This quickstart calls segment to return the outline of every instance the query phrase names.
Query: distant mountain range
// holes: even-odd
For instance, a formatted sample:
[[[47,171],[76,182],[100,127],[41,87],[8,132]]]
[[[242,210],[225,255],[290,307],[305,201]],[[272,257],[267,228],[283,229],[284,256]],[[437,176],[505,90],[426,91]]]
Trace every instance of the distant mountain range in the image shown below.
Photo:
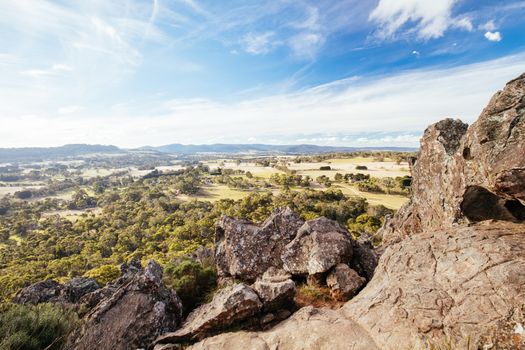
[[[112,153],[125,152],[115,146],[79,144],[70,144],[58,147],[48,147],[46,148],[42,147],[14,148],[0,148],[0,163],[12,162],[35,161],[55,159],[98,153]]]
[[[123,149],[110,145],[70,144],[59,147],[55,147],[41,148],[37,147],[19,148],[0,148],[0,163],[17,162],[25,162],[50,160],[94,154],[123,153],[141,151],[145,151],[172,154],[181,154],[185,155],[198,154],[273,154],[293,155],[340,152],[369,151],[381,150],[407,152],[416,151],[416,148],[400,147],[352,147],[322,146],[306,144],[298,145],[278,145],[256,144],[223,144],[201,145],[191,145],[173,144],[155,147],[147,146],[136,149]]]
[[[321,146],[308,144],[294,145],[279,145],[257,144],[225,144],[195,145],[172,144],[155,147],[147,146],[140,149],[147,150],[151,150],[166,153],[191,154],[202,153],[222,153],[226,154],[247,153],[259,153],[268,154],[272,153],[285,154],[307,154],[322,153],[343,152],[383,150],[398,151],[402,152],[406,151],[408,152],[418,150],[414,148],[402,147],[351,147],[329,146]]]

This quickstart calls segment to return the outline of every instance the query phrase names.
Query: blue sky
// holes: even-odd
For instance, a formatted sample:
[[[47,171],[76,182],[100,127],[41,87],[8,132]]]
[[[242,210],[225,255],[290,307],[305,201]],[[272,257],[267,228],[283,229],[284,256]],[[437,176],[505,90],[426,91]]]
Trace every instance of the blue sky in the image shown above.
[[[525,1],[449,0],[404,0],[274,1],[148,0],[32,1],[0,0],[0,126],[0,147],[51,146],[69,143],[102,143],[129,147],[175,143],[307,143],[356,146],[417,146],[419,137],[426,126],[445,117],[457,117],[472,123],[494,92],[503,87],[504,83],[525,71]]]

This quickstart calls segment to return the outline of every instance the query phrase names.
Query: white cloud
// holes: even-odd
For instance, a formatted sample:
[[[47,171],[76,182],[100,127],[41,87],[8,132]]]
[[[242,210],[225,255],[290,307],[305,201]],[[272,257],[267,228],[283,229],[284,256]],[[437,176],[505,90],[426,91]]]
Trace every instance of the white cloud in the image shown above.
[[[493,31],[497,29],[496,25],[495,24],[494,20],[489,20],[489,21],[480,26],[480,29],[487,31]]]
[[[379,32],[377,33],[380,38],[392,38],[396,32],[404,30],[406,25],[414,23],[415,27],[406,32],[416,32],[417,37],[424,39],[429,39],[441,37],[448,28],[453,25],[469,30],[471,30],[472,25],[468,19],[464,18],[457,20],[451,19],[451,11],[457,0],[437,0],[433,1],[425,0],[380,0],[377,6],[370,14],[369,19],[379,24]]]
[[[319,49],[324,45],[325,39],[320,33],[316,33],[304,32],[306,33],[301,33],[291,38],[289,43],[294,55],[299,57],[314,58]]]
[[[244,50],[248,53],[255,55],[265,54],[273,50],[278,44],[278,42],[273,40],[275,36],[275,32],[267,32],[255,34],[250,32],[245,35],[242,41],[243,42]]]
[[[495,42],[498,42],[502,40],[502,37],[500,32],[495,32],[487,31],[484,35],[487,40]]]
[[[319,29],[320,25],[320,18],[319,9],[315,7],[311,6],[307,6],[305,9],[306,13],[306,17],[304,20],[290,23],[290,26],[296,28],[301,29],[314,30]]]
[[[56,145],[74,142],[113,144],[130,147],[148,144],[157,145],[177,142],[184,143],[203,143],[221,136],[221,142],[227,143],[242,138],[254,137],[260,142],[265,135],[277,135],[272,143],[280,143],[289,133],[305,135],[324,133],[330,135],[387,132],[385,137],[364,136],[362,140],[351,139],[341,140],[341,145],[393,144],[414,144],[414,138],[429,125],[445,117],[458,117],[467,122],[473,122],[494,93],[503,87],[504,83],[525,71],[525,54],[454,68],[413,71],[369,81],[350,79],[342,80],[294,93],[228,103],[224,103],[203,99],[156,101],[131,101],[119,114],[109,111],[101,113],[91,113],[87,110],[81,113],[97,117],[81,118],[71,115],[45,115],[41,104],[51,101],[44,90],[42,100],[28,102],[27,96],[0,88],[0,93],[9,104],[0,104],[0,124],[6,126],[0,129],[0,146]],[[12,101],[18,101],[18,108],[13,108]]]
[[[471,32],[473,29],[474,28],[470,18],[466,17],[464,17],[459,19],[458,19],[453,22],[453,26]]]
[[[413,50],[412,53],[414,55],[417,57],[421,56],[420,55],[420,52],[416,50]]]

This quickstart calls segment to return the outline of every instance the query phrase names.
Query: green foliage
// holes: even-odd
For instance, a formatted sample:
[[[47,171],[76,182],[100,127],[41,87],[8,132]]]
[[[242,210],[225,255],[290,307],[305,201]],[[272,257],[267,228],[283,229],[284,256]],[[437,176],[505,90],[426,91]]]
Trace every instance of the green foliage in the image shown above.
[[[59,306],[50,304],[30,305],[20,305],[12,304],[4,307],[0,314],[0,349],[6,350],[25,349],[23,350],[59,349],[63,346],[67,334],[74,328],[78,321],[74,314],[63,309]]]
[[[95,279],[99,285],[103,286],[109,282],[119,277],[120,273],[120,268],[115,265],[103,265],[88,271],[83,275],[86,277]]]
[[[357,185],[358,189],[363,192],[368,192],[383,193],[385,192],[381,186],[371,179],[371,181],[365,182],[359,182]]]
[[[170,174],[158,172],[146,178],[134,180],[123,177],[115,180],[101,179],[94,181],[72,201],[87,199],[85,195],[97,202],[98,214],[85,214],[72,221],[57,215],[44,215],[51,210],[66,209],[70,200],[59,201],[50,199],[25,202],[9,198],[0,200],[0,206],[8,210],[0,217],[0,302],[9,300],[24,284],[50,278],[63,281],[81,275],[93,277],[102,285],[117,276],[117,266],[135,255],[145,259],[154,259],[165,267],[201,246],[208,246],[214,243],[215,223],[223,214],[256,222],[264,221],[275,209],[289,207],[306,220],[321,216],[338,221],[343,225],[365,213],[378,217],[382,215],[367,213],[371,209],[364,198],[345,196],[340,190],[331,188],[321,191],[307,188],[300,191],[285,190],[278,194],[270,192],[254,192],[239,200],[223,199],[215,202],[197,201],[182,201],[177,197],[180,189],[181,178],[192,177],[198,185],[203,177],[209,175],[204,167],[197,166]],[[104,191],[93,191],[91,187],[107,181]],[[284,174],[292,179],[298,175]],[[303,176],[302,180],[312,181]],[[251,182],[258,180],[254,177]]]
[[[270,176],[270,182],[281,186],[288,187],[296,186],[305,187],[309,187],[312,180],[309,176],[296,175],[292,174],[285,174],[275,173]]]
[[[85,190],[81,189],[74,194],[72,199],[68,205],[68,208],[74,210],[84,209],[88,208],[92,208],[96,206],[96,201],[94,197],[89,196]]]
[[[347,222],[347,226],[350,232],[358,234],[354,235],[358,237],[364,233],[373,234],[381,227],[382,223],[381,219],[377,217],[366,214],[360,214],[356,219],[351,219]]]
[[[183,302],[184,310],[189,311],[193,309],[198,305],[202,303],[206,296],[212,289],[216,287],[216,272],[210,267],[203,267],[200,263],[187,259],[177,263],[171,263],[165,266],[165,279],[167,284],[175,290]]]
[[[332,182],[331,181],[329,177],[325,175],[321,175],[316,178],[316,182],[320,184],[325,186],[326,187],[331,187]]]

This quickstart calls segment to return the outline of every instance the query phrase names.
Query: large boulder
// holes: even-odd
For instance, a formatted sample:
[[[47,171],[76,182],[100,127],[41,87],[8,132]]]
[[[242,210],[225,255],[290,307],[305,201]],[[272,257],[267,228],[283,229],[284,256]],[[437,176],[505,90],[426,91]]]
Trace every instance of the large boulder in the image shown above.
[[[430,126],[425,132],[421,142],[420,154],[411,167],[413,178],[411,199],[385,226],[382,232],[386,244],[398,242],[408,235],[434,229],[448,228],[458,224],[493,219],[516,222],[525,220],[525,73],[518,78],[509,82],[502,91],[495,94],[476,122],[467,129],[467,125],[458,120],[447,119]]]
[[[300,310],[289,318],[272,329],[265,332],[247,332],[227,333],[206,339],[188,348],[188,350],[266,350],[270,349],[289,350],[319,349],[342,350],[380,350],[373,340],[357,323],[350,319],[343,318],[338,311],[327,309],[317,309],[310,306]]]
[[[164,334],[155,341],[156,344],[163,344],[184,342],[202,338],[214,334],[254,315],[260,311],[263,305],[255,291],[251,288],[242,283],[223,288],[215,295],[210,303],[202,305],[189,314],[186,320],[180,329],[174,332]]]
[[[75,277],[66,283],[62,292],[66,300],[72,303],[79,303],[82,298],[89,293],[94,292],[100,288],[99,284],[95,280],[91,278],[81,277]]]
[[[287,208],[274,213],[260,226],[245,220],[239,220],[226,216],[222,217],[217,226],[216,233],[216,243],[215,260],[218,274],[221,279],[230,277],[252,283],[270,267],[282,268],[281,254],[284,248],[295,236],[299,227],[304,223],[291,209]]]
[[[294,275],[309,275],[314,276],[325,273],[338,263],[351,261],[352,255],[352,250],[353,244],[348,232],[335,221],[323,217],[307,221],[298,231],[297,236],[285,247],[281,257],[283,262],[283,268],[287,271]]]
[[[52,302],[50,303],[73,304],[78,304],[82,297],[89,293],[93,292],[101,288],[93,278],[75,277],[63,285],[53,280],[47,280],[38,282],[30,285],[24,288],[17,294],[13,300],[14,303],[23,304],[34,304]]]
[[[23,304],[34,304],[50,302],[56,302],[60,300],[60,296],[64,287],[63,285],[53,280],[46,280],[44,281],[40,281],[25,287],[17,293],[13,300],[14,303]]]
[[[289,309],[293,307],[294,303],[293,299],[296,291],[295,284],[291,278],[292,276],[285,271],[271,267],[251,287],[256,291],[264,305],[264,310],[267,312],[275,311],[281,309]]]
[[[121,277],[101,290],[93,292],[99,299],[98,303],[84,318],[81,327],[69,336],[66,348],[73,348],[77,350],[88,349],[112,349],[119,350],[145,348],[158,336],[163,333],[175,330],[180,323],[182,316],[182,304],[176,293],[166,287],[162,281],[162,268],[153,261],[149,261],[146,267],[142,269],[137,261],[133,261],[130,265],[125,265],[121,268],[123,273]],[[89,299],[89,294],[83,297]]]
[[[500,321],[507,319],[515,307],[525,304],[522,296],[525,291],[525,225],[511,223],[486,221],[482,223],[457,227],[438,232],[427,232],[409,237],[399,243],[388,247],[382,256],[374,277],[364,290],[342,308],[343,314],[356,320],[376,339],[376,343],[385,349],[393,349],[395,343],[403,346],[422,344],[428,339],[437,343],[444,339],[452,339],[460,349],[468,339],[474,344]]]
[[[371,280],[373,276],[379,260],[379,256],[376,250],[373,246],[370,240],[364,239],[359,239],[354,241],[353,240],[352,259],[349,265],[352,269],[356,271],[360,276],[365,277],[367,281]]]
[[[366,283],[366,278],[362,277],[354,270],[345,264],[338,264],[330,271],[326,279],[326,285],[330,288],[332,297],[337,300],[342,301],[347,301],[357,293]]]

